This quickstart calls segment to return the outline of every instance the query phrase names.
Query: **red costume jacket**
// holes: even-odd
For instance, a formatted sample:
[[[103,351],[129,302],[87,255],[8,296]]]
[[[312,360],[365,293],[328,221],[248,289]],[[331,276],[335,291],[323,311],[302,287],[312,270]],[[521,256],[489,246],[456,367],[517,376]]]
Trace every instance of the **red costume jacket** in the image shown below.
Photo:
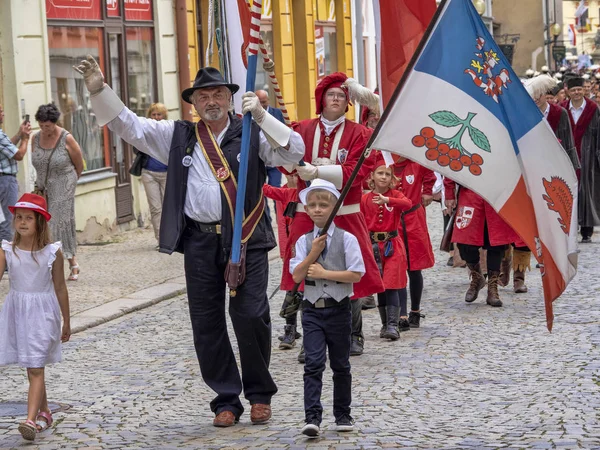
[[[280,253],[280,257],[284,259],[286,253],[286,249],[288,244],[289,228],[293,219],[283,215],[289,202],[298,202],[298,192],[296,188],[280,187],[276,187],[265,184],[263,187],[263,192],[266,197],[275,201],[276,205],[276,216],[278,228],[278,240]]]
[[[452,242],[463,244],[474,245],[480,247],[484,246],[484,227],[486,223],[487,225],[490,246],[496,246],[510,244],[519,240],[518,236],[513,230],[483,198],[474,192],[461,185],[458,197],[457,206],[457,210],[452,238]],[[455,199],[455,182],[444,177],[445,199]]]
[[[405,161],[394,164],[394,174],[400,181],[399,187],[407,198],[411,200],[413,207],[402,215],[400,231],[402,233],[406,249],[408,264],[408,270],[415,271],[433,267],[435,260],[428,230],[425,208],[421,204],[423,194],[432,196],[432,190],[436,180],[434,172],[410,160]]]
[[[293,124],[293,129],[302,136],[306,146],[305,161],[311,163],[317,158],[324,158],[335,159],[335,164],[342,167],[343,183],[346,183],[367,143],[372,131],[363,126],[347,120],[334,129],[329,136],[325,136],[324,128],[319,118],[306,120]],[[364,217],[360,210],[360,202],[362,195],[362,183],[372,170],[375,161],[372,154],[363,164],[334,222],[337,226],[354,235],[359,243],[365,266],[366,272],[359,283],[354,284],[354,298],[364,297],[385,290],[373,255],[369,236]],[[299,237],[313,229],[313,223],[304,211],[303,206],[300,204],[290,228],[288,251],[285,257],[281,283],[281,290],[291,290],[295,284],[289,271],[289,263],[295,243]],[[306,183],[299,178],[298,183],[298,191],[306,187]],[[315,137],[317,126],[320,131],[320,139],[315,143]],[[343,131],[338,136],[343,125]]]
[[[373,198],[377,195],[373,192],[363,195],[361,203],[361,210],[367,223],[368,230],[374,232],[385,232],[398,231],[400,223],[402,212],[408,210],[412,205],[411,201],[402,193],[396,190],[389,190],[382,196],[389,197],[389,203],[384,205],[378,205],[373,202]],[[382,276],[385,289],[401,289],[406,287],[407,283],[407,264],[405,248],[401,234],[389,240],[391,241],[393,251],[391,255],[385,257],[385,249],[387,242],[380,242],[374,245],[378,246],[381,257],[383,272]]]

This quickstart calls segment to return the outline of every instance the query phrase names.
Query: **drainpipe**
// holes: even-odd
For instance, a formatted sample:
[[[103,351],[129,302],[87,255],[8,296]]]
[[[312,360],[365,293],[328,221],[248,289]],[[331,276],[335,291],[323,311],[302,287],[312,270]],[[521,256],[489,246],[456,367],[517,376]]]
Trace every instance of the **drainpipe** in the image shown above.
[[[181,91],[191,86],[190,79],[189,52],[187,22],[187,4],[186,0],[176,0],[175,4],[176,12],[175,20],[176,24],[177,51],[178,57],[178,74],[179,84]],[[191,106],[180,98],[182,115],[182,119],[191,121],[193,120]]]

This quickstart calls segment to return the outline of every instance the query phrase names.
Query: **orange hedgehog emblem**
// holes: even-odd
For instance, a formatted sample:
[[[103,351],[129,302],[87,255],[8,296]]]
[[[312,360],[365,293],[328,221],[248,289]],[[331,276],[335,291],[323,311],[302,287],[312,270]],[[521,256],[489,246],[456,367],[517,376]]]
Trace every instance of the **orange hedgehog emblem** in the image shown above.
[[[543,182],[545,189],[547,195],[542,196],[547,203],[548,209],[556,212],[559,216],[558,221],[563,231],[568,235],[570,231],[573,202],[573,196],[569,187],[563,179],[558,177],[551,177],[550,181],[544,178]]]

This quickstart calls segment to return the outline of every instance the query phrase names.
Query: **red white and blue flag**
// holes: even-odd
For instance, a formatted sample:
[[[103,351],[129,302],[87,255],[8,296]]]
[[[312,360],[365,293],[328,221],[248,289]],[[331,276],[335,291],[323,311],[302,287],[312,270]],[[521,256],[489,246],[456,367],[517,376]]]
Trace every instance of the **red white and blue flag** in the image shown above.
[[[488,31],[470,0],[444,0],[440,6],[415,55],[387,107],[370,143],[370,147],[401,155],[452,179],[482,196],[522,238],[540,263],[546,309],[547,327],[551,329],[553,320],[552,301],[559,297],[576,273],[577,261],[577,179],[569,159],[539,109],[532,100]]]

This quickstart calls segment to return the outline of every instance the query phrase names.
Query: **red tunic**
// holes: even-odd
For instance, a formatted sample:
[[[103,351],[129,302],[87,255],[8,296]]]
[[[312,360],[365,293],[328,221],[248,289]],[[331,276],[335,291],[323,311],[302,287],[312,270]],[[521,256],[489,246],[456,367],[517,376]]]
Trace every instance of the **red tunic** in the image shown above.
[[[296,188],[280,187],[276,187],[265,184],[263,187],[263,192],[265,196],[275,201],[276,205],[276,216],[278,228],[278,238],[280,254],[280,258],[284,259],[286,252],[286,248],[288,244],[289,228],[293,219],[283,215],[289,202],[298,202],[298,192]]]
[[[408,269],[412,271],[421,270],[433,267],[435,263],[434,255],[428,230],[425,208],[421,205],[422,195],[432,195],[432,190],[436,180],[434,172],[410,160],[405,161],[394,164],[394,173],[401,183],[398,187],[411,202],[415,210],[405,213],[402,217],[400,230],[403,234],[404,242],[407,249]]]
[[[373,154],[365,160],[337,216],[334,221],[335,225],[354,235],[358,240],[365,266],[366,272],[359,283],[354,284],[354,299],[382,292],[384,288],[372,251],[370,240],[363,215],[360,211],[360,202],[362,195],[362,182],[372,171],[375,160]],[[347,182],[373,131],[359,124],[345,120],[343,132],[340,138],[334,164],[342,166],[343,184]],[[313,145],[316,128],[320,126],[321,134],[317,149],[315,149],[316,158],[330,158],[333,144],[342,125],[338,126],[330,135],[326,137],[322,124],[319,119],[310,119],[293,124],[293,129],[301,135],[306,146],[305,161],[313,163]],[[314,225],[306,213],[298,211],[290,227],[288,251],[285,257],[280,290],[291,290],[295,284],[289,271],[289,263],[294,246],[299,237],[313,229]],[[298,192],[306,186],[305,181],[298,179]]]
[[[383,195],[389,198],[389,203],[385,205],[378,205],[373,202],[373,198],[377,195],[373,192],[363,195],[361,203],[361,211],[364,215],[367,223],[368,230],[376,232],[381,231],[389,232],[398,230],[402,212],[408,209],[412,206],[412,202],[399,191],[395,190],[389,190]],[[406,287],[407,283],[407,266],[406,253],[401,234],[390,240],[393,247],[393,252],[391,256],[385,257],[384,250],[386,243],[382,242],[378,243],[379,251],[381,256],[383,271],[383,281],[385,289],[401,289]]]
[[[458,199],[457,210],[454,228],[452,236],[452,242],[477,246],[480,247],[484,245],[484,226],[487,222],[489,241],[491,246],[496,246],[510,244],[518,240],[518,236],[513,230],[483,198],[474,192],[461,185]],[[454,192],[455,184],[452,180],[444,177],[445,199],[451,199],[455,198]]]

